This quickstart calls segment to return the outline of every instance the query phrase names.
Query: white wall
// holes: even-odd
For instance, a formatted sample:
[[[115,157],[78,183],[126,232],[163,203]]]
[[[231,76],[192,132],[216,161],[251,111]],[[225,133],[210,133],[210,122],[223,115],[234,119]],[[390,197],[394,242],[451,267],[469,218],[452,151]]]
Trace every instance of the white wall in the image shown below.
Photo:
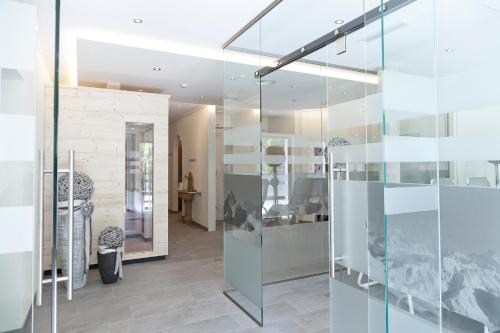
[[[208,231],[215,231],[216,227],[216,151],[215,106],[203,106],[184,117],[171,123],[170,122],[169,141],[169,161],[171,164],[170,172],[169,203],[172,210],[176,212],[178,196],[176,189],[178,185],[177,178],[178,137],[182,143],[183,170],[181,174],[186,175],[191,171],[193,175],[195,189],[202,194],[195,197],[193,204],[193,220],[208,229]]]

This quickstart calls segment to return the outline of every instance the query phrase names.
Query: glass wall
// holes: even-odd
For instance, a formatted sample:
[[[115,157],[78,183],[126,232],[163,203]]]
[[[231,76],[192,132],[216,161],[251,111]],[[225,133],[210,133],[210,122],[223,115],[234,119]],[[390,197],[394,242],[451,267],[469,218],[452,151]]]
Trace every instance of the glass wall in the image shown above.
[[[43,115],[45,84],[51,84],[54,72],[54,41],[56,21],[56,2],[51,0],[43,1],[24,1],[0,0],[0,175],[0,332],[26,332],[39,331],[33,327],[36,320],[40,323],[39,328],[49,332],[51,325],[51,311],[40,312],[36,305],[41,299],[42,291],[40,258],[41,238],[40,217],[39,212],[43,203],[40,199],[43,164],[40,152],[43,147],[44,119]],[[53,184],[46,177],[45,188],[51,188]],[[44,300],[47,304],[51,303],[50,292]]]
[[[259,129],[253,132],[252,147],[260,152],[260,160],[252,159],[260,187],[257,202],[261,206],[260,215],[262,246],[259,256],[263,284],[327,271],[330,261],[330,331],[335,332],[500,332],[500,252],[497,228],[500,211],[496,205],[500,180],[498,149],[500,123],[497,119],[499,103],[495,80],[498,76],[494,61],[500,54],[500,44],[493,36],[500,31],[499,6],[492,1],[467,0],[462,2],[427,0],[402,1],[332,0],[325,2],[325,12],[320,14],[305,1],[292,1],[278,6],[259,22],[260,42],[250,53],[258,54],[261,66],[269,66],[270,73],[259,75],[251,100],[258,101]],[[332,40],[309,52],[283,67],[277,58],[296,51],[330,30]],[[244,86],[233,81],[228,92],[242,91]],[[296,39],[279,34],[281,26],[286,27]],[[293,9],[301,8],[305,20],[292,20],[298,14]],[[231,166],[243,161],[231,151]],[[323,32],[321,17],[328,17],[328,31]],[[289,17],[291,21],[281,20],[282,26],[272,20],[278,17]],[[233,117],[234,111],[226,107],[226,119]],[[226,260],[226,272],[232,265]]]
[[[261,65],[259,54],[260,46],[260,25],[256,24],[236,40],[225,52],[224,81],[224,234],[224,277],[229,286],[225,294],[240,306],[257,322],[262,325],[263,313],[262,237],[261,164],[260,145],[261,132],[260,97],[260,81],[254,78],[254,73]],[[246,63],[238,62],[238,53],[232,49],[248,49],[248,59]]]
[[[326,80],[323,76],[292,72],[286,66],[261,79],[261,105],[262,195],[263,241],[264,257],[263,261],[264,283],[270,283],[328,272],[328,195],[324,149],[323,129],[326,125]],[[320,65],[311,65],[319,70]]]
[[[440,172],[445,173],[439,184],[440,240],[442,327],[453,332],[469,331],[496,332],[500,330],[500,255],[499,228],[500,211],[498,203],[500,198],[498,174],[500,127],[500,99],[496,82],[499,75],[497,60],[500,55],[500,41],[494,37],[500,30],[500,4],[495,1],[478,1],[468,0],[457,2],[446,0],[436,2],[434,7],[436,40],[435,55],[436,62],[435,85],[438,118],[443,129],[438,136],[438,152]]]

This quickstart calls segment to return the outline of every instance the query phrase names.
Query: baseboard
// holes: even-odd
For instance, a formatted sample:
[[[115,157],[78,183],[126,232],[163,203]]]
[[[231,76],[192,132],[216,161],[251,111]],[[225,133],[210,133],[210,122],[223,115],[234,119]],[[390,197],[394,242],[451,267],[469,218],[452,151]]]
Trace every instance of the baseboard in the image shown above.
[[[161,256],[156,256],[143,258],[124,260],[122,261],[123,265],[142,263],[153,261],[166,260],[168,257],[168,255],[159,255]],[[89,268],[90,269],[97,269],[99,265],[95,264],[91,264]],[[51,274],[51,270],[45,270],[44,273],[45,276],[49,276],[49,278]],[[62,275],[62,273],[61,269],[57,269],[58,275]]]

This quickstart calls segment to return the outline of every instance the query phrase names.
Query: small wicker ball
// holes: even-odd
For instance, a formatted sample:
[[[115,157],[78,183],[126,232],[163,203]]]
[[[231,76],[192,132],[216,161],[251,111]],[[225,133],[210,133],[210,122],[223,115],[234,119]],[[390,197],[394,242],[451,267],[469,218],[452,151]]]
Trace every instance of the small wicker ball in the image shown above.
[[[95,189],[94,184],[91,178],[85,174],[80,172],[74,172],[74,200],[90,200],[94,193]],[[65,172],[58,180],[58,200],[59,202],[68,200],[69,190],[69,175]]]
[[[102,247],[111,248],[115,248],[122,247],[125,238],[124,233],[122,228],[118,227],[112,227],[110,226],[103,229],[100,233],[98,237],[98,245]]]

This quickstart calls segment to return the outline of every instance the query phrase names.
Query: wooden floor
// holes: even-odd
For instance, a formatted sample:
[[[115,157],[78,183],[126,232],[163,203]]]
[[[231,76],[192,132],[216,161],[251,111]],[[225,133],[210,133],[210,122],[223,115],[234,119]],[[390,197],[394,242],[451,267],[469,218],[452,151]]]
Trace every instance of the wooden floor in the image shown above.
[[[176,214],[170,215],[169,256],[167,260],[128,265],[124,265],[124,278],[115,284],[107,285],[102,284],[97,270],[91,270],[87,286],[74,292],[74,300],[70,302],[66,301],[64,288],[60,288],[58,319],[59,332],[125,333],[158,332],[288,332],[328,332],[328,280],[327,275],[266,286],[264,293],[264,314],[265,328],[260,328],[236,306],[223,295],[222,291],[227,289],[223,277],[223,235],[219,224],[218,231],[209,233],[197,225],[185,225],[179,222]],[[35,309],[35,332],[50,332],[50,303],[48,285],[44,293],[46,302],[43,307]]]

